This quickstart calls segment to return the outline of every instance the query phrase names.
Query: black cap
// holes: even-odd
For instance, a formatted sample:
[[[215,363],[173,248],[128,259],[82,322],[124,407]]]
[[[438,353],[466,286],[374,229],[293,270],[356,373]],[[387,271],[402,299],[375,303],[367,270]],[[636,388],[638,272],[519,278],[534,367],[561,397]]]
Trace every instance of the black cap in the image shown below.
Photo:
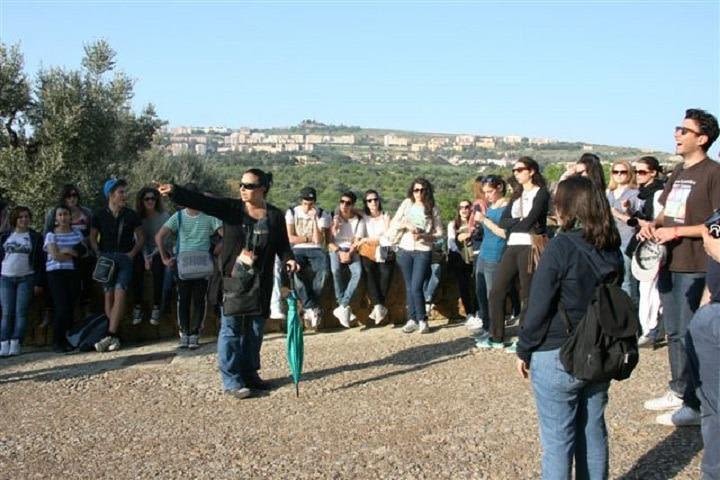
[[[304,187],[300,192],[300,198],[302,199],[315,201],[317,197],[317,193],[315,189],[312,187],[307,186],[309,187]]]

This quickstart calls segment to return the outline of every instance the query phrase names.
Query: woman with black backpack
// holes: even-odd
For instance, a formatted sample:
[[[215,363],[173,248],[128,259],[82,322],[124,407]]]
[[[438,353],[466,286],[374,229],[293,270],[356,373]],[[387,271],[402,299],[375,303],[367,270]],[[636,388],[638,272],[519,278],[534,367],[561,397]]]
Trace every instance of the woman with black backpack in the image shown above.
[[[565,312],[573,331],[585,315],[598,283],[599,274],[603,279],[614,278],[619,286],[623,278],[623,259],[620,250],[620,237],[604,193],[587,178],[574,175],[559,184],[555,197],[555,206],[561,230],[547,245],[533,277],[527,309],[517,348],[517,370],[525,379],[530,373],[538,414],[542,450],[542,478],[571,479],[574,458],[576,478],[608,478],[608,442],[604,414],[608,399],[609,381],[584,381],[567,372],[560,360],[560,350],[569,337],[568,326],[563,316]]]

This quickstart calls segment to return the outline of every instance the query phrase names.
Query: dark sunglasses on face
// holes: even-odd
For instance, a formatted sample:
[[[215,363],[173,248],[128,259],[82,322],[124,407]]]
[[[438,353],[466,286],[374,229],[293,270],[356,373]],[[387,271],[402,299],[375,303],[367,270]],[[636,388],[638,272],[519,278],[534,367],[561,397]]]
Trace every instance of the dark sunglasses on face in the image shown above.
[[[377,198],[368,198],[364,200],[366,201],[364,202],[369,203],[374,203],[379,201],[379,199]]]
[[[517,168],[513,168],[512,171],[514,173],[518,173],[523,172],[529,170],[529,168],[525,167],[515,167]]]
[[[701,133],[695,130],[682,126],[677,126],[675,127],[675,131],[676,135],[678,133],[682,135],[686,135],[689,132],[693,133],[698,136],[702,134]]]
[[[425,188],[421,188],[423,187],[419,188],[414,188],[413,191],[415,193],[420,193],[425,191]]]
[[[342,205],[353,205],[353,202],[349,200],[342,199],[338,202]]]
[[[261,185],[257,183],[241,183],[240,186],[241,190],[254,190],[261,187]]]
[[[615,175],[626,175],[629,173],[628,170],[612,170],[612,174]]]
[[[634,172],[638,175],[646,175],[650,173],[650,171],[649,170],[635,169],[634,168]]]
[[[470,207],[470,205],[462,204],[457,207],[460,209],[469,209]]]
[[[147,202],[148,201],[155,201],[157,200],[156,197],[144,197],[144,199],[143,200]]]

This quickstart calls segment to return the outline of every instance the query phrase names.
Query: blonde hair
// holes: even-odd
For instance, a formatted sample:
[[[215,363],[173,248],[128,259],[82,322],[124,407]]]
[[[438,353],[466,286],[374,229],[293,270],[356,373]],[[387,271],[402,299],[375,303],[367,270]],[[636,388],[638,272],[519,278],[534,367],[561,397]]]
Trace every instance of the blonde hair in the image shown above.
[[[617,160],[612,163],[610,175],[610,180],[608,184],[608,190],[613,191],[620,186],[615,180],[612,171],[617,165],[621,165],[626,167],[628,172],[627,178],[628,180],[626,184],[627,188],[636,189],[637,185],[634,170],[630,162],[626,160]]]

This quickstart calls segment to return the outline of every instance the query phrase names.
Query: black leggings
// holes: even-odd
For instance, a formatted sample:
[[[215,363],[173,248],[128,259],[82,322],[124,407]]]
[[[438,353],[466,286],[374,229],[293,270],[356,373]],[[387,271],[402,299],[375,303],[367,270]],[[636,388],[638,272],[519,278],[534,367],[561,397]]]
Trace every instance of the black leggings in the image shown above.
[[[520,324],[523,324],[532,276],[528,272],[528,263],[531,245],[513,245],[507,247],[503,255],[495,277],[490,295],[489,304],[491,339],[496,342],[503,341],[505,329],[505,299],[511,291],[516,276],[519,277],[521,310],[520,315]]]
[[[205,316],[208,281],[204,279],[184,280],[177,279],[177,314],[180,331],[184,334],[189,335],[197,335],[203,323]]]
[[[72,326],[74,315],[75,304],[77,300],[79,292],[79,276],[77,270],[71,270],[61,269],[47,272],[47,279],[51,297],[54,305],[53,312],[53,342],[55,346],[60,346],[65,344],[65,338],[67,330]]]
[[[466,315],[475,315],[478,310],[473,283],[474,264],[467,264],[459,253],[452,251],[448,253],[448,265],[449,269],[456,278],[461,299]]]
[[[378,263],[361,256],[362,267],[365,273],[365,280],[368,295],[373,305],[384,305],[386,301],[386,297],[389,289],[395,267],[394,263],[382,262]]]
[[[165,267],[158,253],[152,257],[150,268],[152,274],[153,284],[153,306],[160,306],[162,302],[163,286]],[[134,301],[137,306],[143,304],[144,292],[145,266],[143,253],[142,252],[135,256],[134,265],[133,285],[134,291]]]

